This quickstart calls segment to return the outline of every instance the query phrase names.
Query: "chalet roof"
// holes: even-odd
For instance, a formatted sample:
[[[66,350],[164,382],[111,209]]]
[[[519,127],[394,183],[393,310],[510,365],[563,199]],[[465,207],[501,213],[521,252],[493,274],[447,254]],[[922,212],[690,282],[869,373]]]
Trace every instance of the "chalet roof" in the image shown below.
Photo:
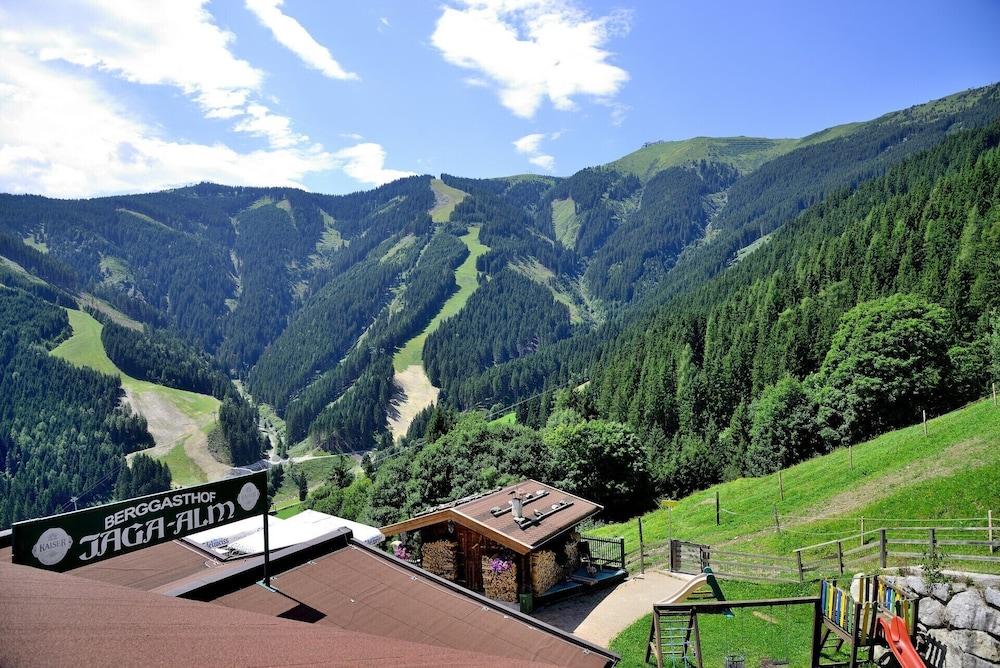
[[[547,664],[424,643],[413,642],[329,626],[319,626],[211,604],[171,597],[0,561],[0,666],[75,666],[137,665],[156,666],[226,666],[249,665],[290,666],[314,665],[341,666],[404,664],[410,666],[543,666]]]
[[[52,665],[127,663],[173,665],[178,663],[238,665],[249,647],[267,647],[251,656],[260,664],[283,664],[280,649],[295,645],[288,662],[339,664],[340,660],[366,665],[390,660],[407,665],[506,665],[607,666],[618,658],[606,650],[462,588],[352,539],[350,530],[342,529],[325,536],[271,554],[272,590],[261,586],[263,556],[252,556],[230,561],[215,561],[211,555],[181,541],[165,543],[60,574],[9,565],[10,547],[0,551],[0,637],[10,637],[8,630],[35,640],[36,659],[28,656],[32,643],[0,648],[0,665],[29,665],[51,657],[39,648],[60,648]],[[80,581],[90,582],[94,593],[93,616],[76,603]],[[211,604],[180,613],[168,601],[195,600]],[[67,581],[69,604],[49,593]],[[27,580],[30,595],[2,580]],[[8,593],[30,612],[8,609]],[[51,607],[59,610],[50,623],[37,621]],[[373,637],[387,644],[386,654],[375,653]],[[274,621],[292,620],[293,631],[273,626]],[[88,640],[114,635],[104,655],[105,644]],[[258,631],[228,628],[228,624],[245,625]],[[335,652],[335,643],[344,643],[347,654]],[[147,653],[145,642],[162,651]],[[251,622],[238,615],[263,617]],[[171,632],[186,640],[174,643]],[[128,591],[155,598],[137,598]],[[203,610],[224,610],[232,616]]]
[[[603,510],[603,506],[537,481],[530,479],[477,496],[468,497],[433,508],[420,515],[382,528],[381,532],[387,536],[418,529],[450,520],[480,533],[520,554],[527,554],[588,518]],[[518,489],[526,495],[523,507],[524,522],[517,522],[511,511],[511,498]]]

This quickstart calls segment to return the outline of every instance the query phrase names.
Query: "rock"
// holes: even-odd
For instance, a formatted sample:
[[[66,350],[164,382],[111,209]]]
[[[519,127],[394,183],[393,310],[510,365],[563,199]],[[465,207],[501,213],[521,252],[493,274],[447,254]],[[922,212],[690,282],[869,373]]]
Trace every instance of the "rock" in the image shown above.
[[[983,599],[977,591],[969,590],[955,595],[946,606],[946,618],[950,628],[983,631],[989,629],[990,615]]]
[[[945,648],[945,663],[944,668],[983,668],[996,666],[1000,658],[1000,645],[986,633],[975,631],[949,631],[941,629],[934,629],[928,633],[934,640]]]
[[[965,582],[959,581],[955,581],[950,583],[951,590],[952,594],[960,593],[966,591],[969,587]]]
[[[948,584],[942,583],[932,584],[930,588],[930,595],[937,599],[943,603],[947,603],[950,597],[950,588]]]
[[[992,607],[1000,609],[1000,588],[992,586],[985,589],[985,601]]]
[[[945,626],[947,621],[946,608],[943,604],[932,598],[927,598],[920,601],[918,610],[920,622],[929,628],[941,628]]]
[[[953,646],[965,654],[970,654],[979,659],[990,662],[994,665],[1000,662],[1000,643],[982,631],[952,631],[949,635]]]
[[[928,585],[921,576],[909,576],[908,577],[902,578],[900,584],[907,590],[921,597],[926,597],[929,593]]]

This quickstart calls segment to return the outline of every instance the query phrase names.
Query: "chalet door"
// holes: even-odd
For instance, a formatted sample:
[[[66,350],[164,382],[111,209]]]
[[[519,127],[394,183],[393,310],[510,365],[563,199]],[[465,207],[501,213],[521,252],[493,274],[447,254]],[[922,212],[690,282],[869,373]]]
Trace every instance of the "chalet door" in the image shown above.
[[[482,591],[483,587],[481,558],[483,537],[476,533],[462,528],[458,533],[459,547],[464,557],[464,571],[466,587],[475,591]]]

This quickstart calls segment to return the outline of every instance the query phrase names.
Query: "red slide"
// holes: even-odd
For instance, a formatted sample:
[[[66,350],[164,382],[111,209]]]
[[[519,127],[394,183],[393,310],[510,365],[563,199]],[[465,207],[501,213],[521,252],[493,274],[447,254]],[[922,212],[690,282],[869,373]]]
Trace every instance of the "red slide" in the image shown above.
[[[894,616],[888,619],[880,616],[879,621],[889,648],[902,668],[925,668],[925,663],[916,651],[911,642],[905,622],[900,616]]]

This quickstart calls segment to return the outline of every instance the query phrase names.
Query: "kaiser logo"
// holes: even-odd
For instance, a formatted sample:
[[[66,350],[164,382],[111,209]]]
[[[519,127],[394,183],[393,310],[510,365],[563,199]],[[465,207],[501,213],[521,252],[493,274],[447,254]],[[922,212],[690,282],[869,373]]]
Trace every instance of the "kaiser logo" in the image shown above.
[[[51,566],[57,564],[65,557],[73,543],[72,537],[60,528],[56,527],[47,529],[39,538],[31,551],[32,555],[41,563],[47,566]]]
[[[249,511],[255,507],[260,496],[260,492],[254,484],[249,482],[244,484],[239,493],[237,500],[239,504],[244,511]]]

